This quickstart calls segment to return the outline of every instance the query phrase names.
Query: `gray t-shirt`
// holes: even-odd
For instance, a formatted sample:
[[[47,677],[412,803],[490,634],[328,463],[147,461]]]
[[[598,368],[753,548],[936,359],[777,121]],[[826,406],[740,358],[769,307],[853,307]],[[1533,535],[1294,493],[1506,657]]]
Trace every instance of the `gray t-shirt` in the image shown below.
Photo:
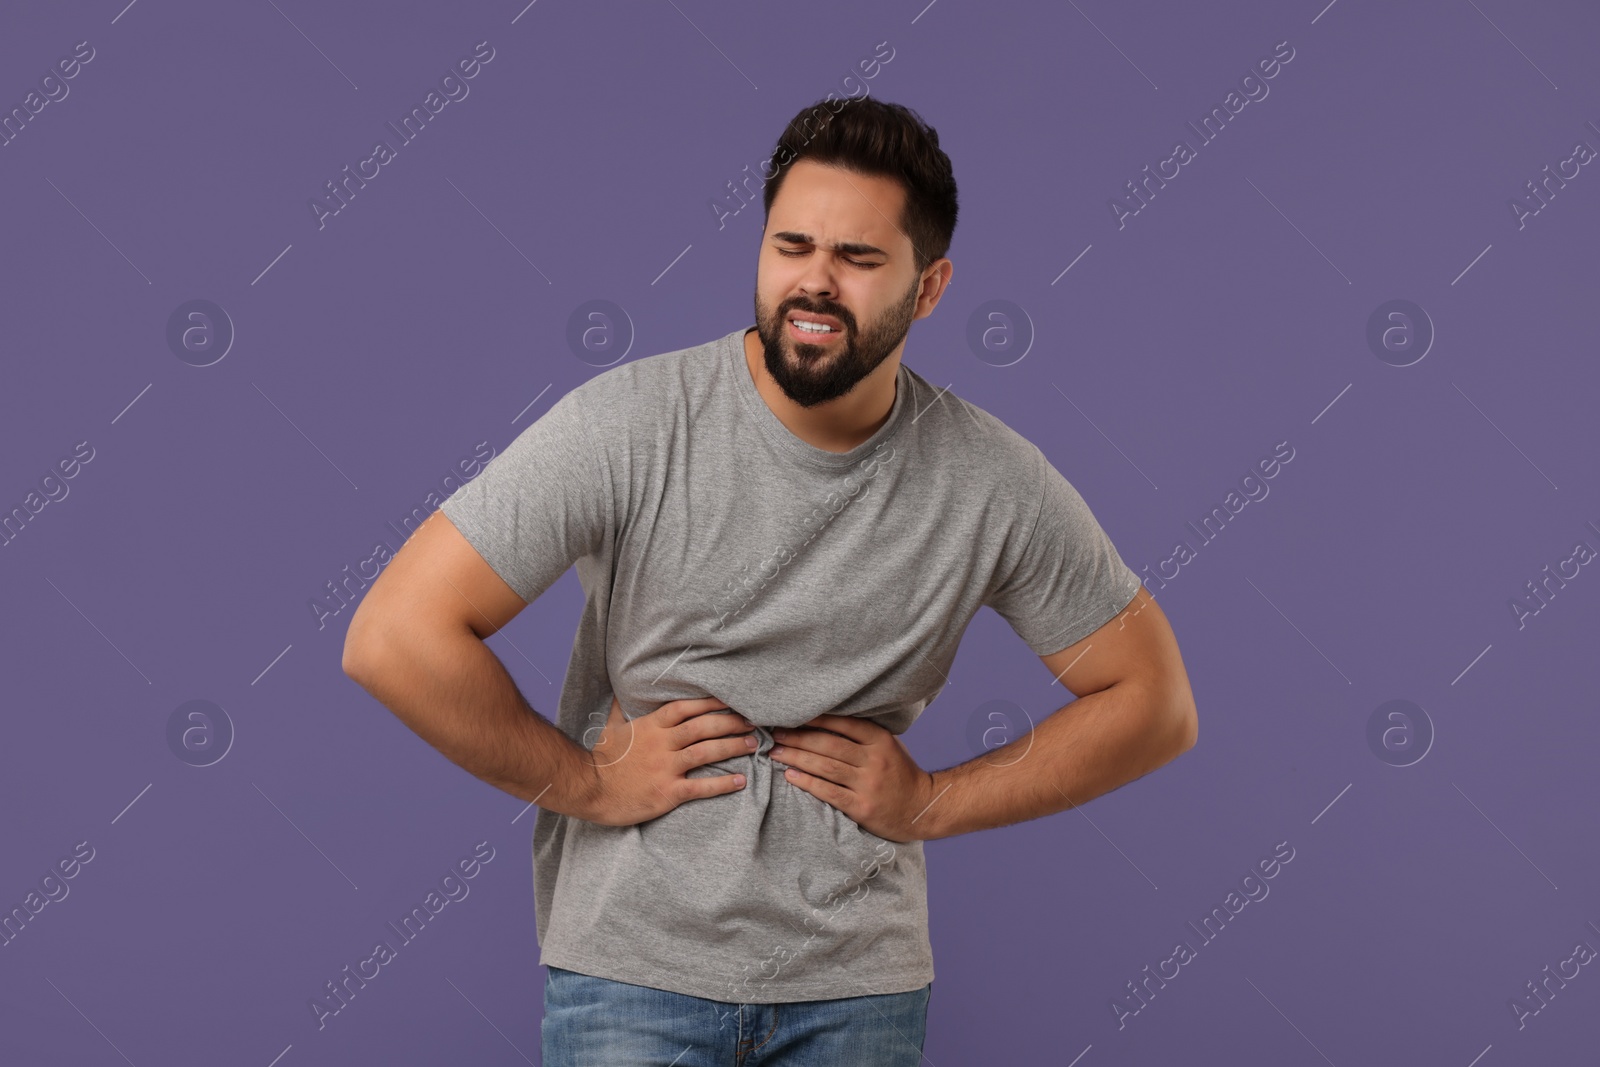
[[[692,770],[690,775],[746,774],[742,790],[693,800],[643,824],[612,828],[540,809],[532,832],[539,964],[730,1003],[772,1003],[911,991],[933,981],[923,844],[886,841],[783,777],[769,757],[771,726],[795,727],[822,713],[865,717],[901,734],[943,690],[964,629],[981,605],[993,607],[1038,655],[1053,653],[1092,633],[1130,603],[1139,585],[1082,498],[1036,446],[991,415],[900,365],[892,413],[875,435],[845,454],[818,449],[790,432],[760,397],[744,358],[743,337],[753,324],[706,343],[616,366],[572,389],[441,506],[448,518],[515,592],[531,603],[574,564],[586,597],[554,721],[575,742],[592,749],[615,694],[630,719],[675,699],[716,697],[757,725],[758,751]]]

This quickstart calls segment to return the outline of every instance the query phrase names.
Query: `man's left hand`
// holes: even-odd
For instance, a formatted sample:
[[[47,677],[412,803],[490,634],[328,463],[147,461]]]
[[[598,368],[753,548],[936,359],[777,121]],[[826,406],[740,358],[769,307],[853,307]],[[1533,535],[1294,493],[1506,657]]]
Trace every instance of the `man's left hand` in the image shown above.
[[[889,841],[901,843],[927,838],[920,832],[929,823],[924,813],[935,797],[933,776],[919,767],[897,735],[878,724],[862,718],[824,714],[795,729],[774,728],[770,731],[779,744],[769,751],[770,758],[788,766],[785,779],[841,811],[866,830]]]

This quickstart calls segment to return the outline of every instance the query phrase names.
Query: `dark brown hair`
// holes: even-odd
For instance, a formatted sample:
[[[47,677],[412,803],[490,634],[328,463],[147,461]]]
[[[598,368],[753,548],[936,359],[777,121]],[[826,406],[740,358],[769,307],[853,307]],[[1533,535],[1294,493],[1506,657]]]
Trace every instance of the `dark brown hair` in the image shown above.
[[[958,195],[950,159],[940,148],[937,132],[908,107],[864,97],[844,100],[837,109],[825,100],[802,109],[789,123],[779,139],[772,158],[774,172],[764,183],[763,204],[767,216],[789,169],[800,159],[900,181],[907,194],[898,226],[911,240],[917,274],[948,252],[958,215]]]

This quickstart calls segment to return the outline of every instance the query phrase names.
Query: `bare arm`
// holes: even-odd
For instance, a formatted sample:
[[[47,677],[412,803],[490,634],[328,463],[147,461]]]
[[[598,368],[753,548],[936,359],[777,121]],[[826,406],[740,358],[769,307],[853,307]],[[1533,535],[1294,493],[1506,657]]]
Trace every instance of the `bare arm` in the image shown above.
[[[441,512],[435,512],[416,531],[376,580],[352,618],[343,651],[343,670],[431,746],[468,772],[518,798],[556,812],[581,818],[590,817],[599,784],[592,757],[526,703],[504,665],[483,642],[527,605],[489,566]]]
[[[1088,637],[1041,660],[1079,698],[1051,714],[1024,736],[967,762],[932,774],[932,804],[918,821],[931,823],[916,836],[931,840],[1038,818],[1083,804],[1164,765],[1194,745],[1198,730],[1194,699],[1170,624],[1143,586],[1127,608]]]

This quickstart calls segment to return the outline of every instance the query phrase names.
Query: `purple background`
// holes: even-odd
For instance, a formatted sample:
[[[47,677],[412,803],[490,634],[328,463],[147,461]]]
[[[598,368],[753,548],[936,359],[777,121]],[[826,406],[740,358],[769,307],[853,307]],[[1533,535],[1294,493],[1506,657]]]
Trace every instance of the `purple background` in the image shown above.
[[[447,763],[339,670],[349,605],[319,626],[310,602],[362,560],[484,439],[497,450],[595,368],[567,346],[569,316],[588,300],[614,301],[635,331],[628,359],[696,344],[750,322],[760,202],[718,223],[710,202],[765,158],[791,114],[834,90],[885,40],[894,55],[865,86],[927,118],[953,160],[963,199],[950,292],[907,341],[908,364],[1034,439],[1090,502],[1131,566],[1153,566],[1281,440],[1295,459],[1156,595],[1177,632],[1200,709],[1200,744],[1169,767],[1073,812],[928,844],[936,973],[925,1053],[930,1064],[1211,1062],[1482,1065],[1571,1062],[1600,1037],[1600,976],[1587,966],[1520,1028],[1509,1001],[1584,942],[1600,948],[1594,649],[1600,581],[1586,566],[1520,627],[1509,601],[1582,542],[1600,548],[1594,365],[1600,175],[1588,165],[1520,228],[1508,202],[1581,141],[1600,148],[1599,14],[1591,4],[1448,0],[1413,3],[1073,5],[639,3],[249,4],[100,1],[10,8],[0,40],[0,109],[10,111],[79,40],[96,55],[0,154],[4,383],[0,412],[0,510],[10,512],[83,440],[95,455],[0,551],[5,612],[0,911],[15,909],[79,840],[95,855],[0,954],[0,1061],[31,1064],[537,1063],[541,992],[529,866],[532,810]],[[997,698],[1048,715],[1066,696],[997,615],[975,618],[947,691],[905,739],[929,770],[967,760],[971,715]],[[496,850],[470,889],[320,1031],[308,1003],[481,840]],[[484,39],[496,50],[469,88],[320,230],[307,203]],[[582,594],[572,571],[492,642],[535,707],[553,714]],[[1438,335],[1420,362],[1394,367],[1367,345],[1368,316],[1392,298],[1424,307]],[[166,343],[168,317],[195,298],[220,304],[237,334],[225,359],[193,367]],[[168,720],[190,699],[219,704],[235,736],[222,760],[196,768],[168,744]],[[1002,368],[967,345],[968,320],[992,299],[1021,307],[1034,336],[1026,359]],[[1296,54],[1210,145],[1188,130],[1284,39]],[[1189,930],[1284,840],[1295,856],[1210,945]],[[1182,137],[1197,157],[1120,229],[1108,202]],[[1111,1001],[1182,938],[1199,954],[1120,1029]],[[1387,700],[1413,701],[1428,717],[1374,748],[1368,722]]]

